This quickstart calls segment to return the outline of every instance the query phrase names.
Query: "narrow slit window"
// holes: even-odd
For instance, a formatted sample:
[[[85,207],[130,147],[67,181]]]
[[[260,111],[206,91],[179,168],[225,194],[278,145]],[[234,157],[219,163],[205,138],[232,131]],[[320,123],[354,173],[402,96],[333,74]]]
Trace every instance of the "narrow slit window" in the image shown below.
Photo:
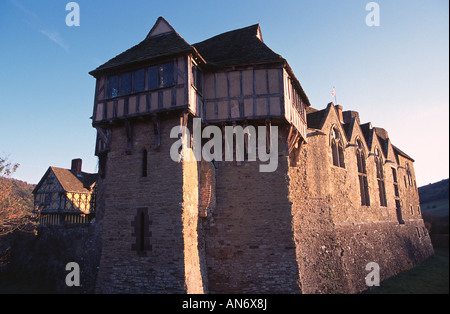
[[[131,249],[137,252],[138,256],[146,256],[148,251],[152,251],[152,247],[149,242],[152,235],[151,231],[149,230],[149,226],[153,223],[149,220],[148,209],[146,208],[139,208],[134,219],[132,223],[133,231],[132,235],[135,239],[135,243],[131,244]]]
[[[142,177],[147,177],[148,173],[148,153],[146,149],[144,149],[142,156]]]
[[[139,234],[139,251],[141,252],[145,251],[145,217],[144,212],[141,212],[140,214],[139,221],[140,219]]]
[[[99,171],[100,176],[103,180],[106,176],[106,171],[107,153],[105,152],[101,153],[100,153],[98,157],[99,159],[99,167],[98,165]]]

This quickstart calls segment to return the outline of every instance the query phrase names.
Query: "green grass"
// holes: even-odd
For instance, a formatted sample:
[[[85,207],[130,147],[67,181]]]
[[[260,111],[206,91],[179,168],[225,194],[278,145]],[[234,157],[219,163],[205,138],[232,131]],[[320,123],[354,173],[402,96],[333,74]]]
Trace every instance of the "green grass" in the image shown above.
[[[441,217],[449,216],[449,199],[441,199],[443,200],[438,200],[421,204],[421,208],[423,213],[426,214],[430,214],[437,215]]]
[[[365,292],[367,294],[449,294],[449,252],[448,248],[439,248],[435,249],[435,256],[424,263],[408,271],[402,273],[395,277],[381,283],[380,287],[375,288]]]

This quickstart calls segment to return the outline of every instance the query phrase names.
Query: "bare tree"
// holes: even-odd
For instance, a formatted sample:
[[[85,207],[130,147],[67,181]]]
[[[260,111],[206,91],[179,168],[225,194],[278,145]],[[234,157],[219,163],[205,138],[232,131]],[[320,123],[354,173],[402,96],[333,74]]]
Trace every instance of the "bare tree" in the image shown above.
[[[0,157],[0,236],[10,233],[17,230],[30,231],[34,229],[33,227],[35,223],[31,208],[26,203],[24,199],[14,191],[14,180],[10,178],[20,165],[12,163],[6,158]]]

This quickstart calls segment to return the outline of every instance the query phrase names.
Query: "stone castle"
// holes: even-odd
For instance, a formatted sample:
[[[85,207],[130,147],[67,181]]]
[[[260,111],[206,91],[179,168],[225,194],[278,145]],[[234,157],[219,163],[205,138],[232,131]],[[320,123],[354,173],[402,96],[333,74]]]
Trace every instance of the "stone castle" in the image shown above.
[[[359,114],[332,103],[322,110],[313,109],[307,96],[286,60],[265,45],[259,24],[228,32],[193,45],[187,43],[161,16],[143,41],[90,72],[96,79],[93,127],[97,129],[96,154],[99,159],[96,205],[97,224],[101,231],[101,255],[96,284],[97,293],[356,293],[366,289],[367,263],[378,263],[382,281],[422,262],[434,254],[430,239],[422,219],[412,158],[392,144],[387,131],[367,123],[361,124]],[[175,126],[193,132],[194,118],[201,118],[201,127],[216,126],[222,130],[227,126],[256,127],[265,126],[265,134],[258,134],[258,138],[266,138],[267,150],[276,155],[278,164],[275,172],[261,172],[259,166],[266,161],[248,159],[248,150],[243,161],[172,160],[170,150],[176,140],[170,133]],[[277,152],[270,139],[275,126],[277,130]],[[196,149],[190,142],[188,152]],[[249,137],[242,135],[248,145]]]

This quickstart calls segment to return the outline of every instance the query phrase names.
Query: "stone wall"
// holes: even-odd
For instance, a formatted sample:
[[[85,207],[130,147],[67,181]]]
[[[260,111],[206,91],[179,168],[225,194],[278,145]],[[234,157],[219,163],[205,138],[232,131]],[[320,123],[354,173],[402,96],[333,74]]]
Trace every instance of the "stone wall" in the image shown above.
[[[353,125],[350,139],[345,138],[345,168],[333,166],[329,132],[333,125],[339,125],[338,115],[333,110],[319,133],[309,129],[312,135],[289,156],[286,152],[288,128],[279,124],[278,169],[271,173],[259,172],[259,162],[201,162],[191,161],[175,162],[170,159],[169,149],[176,139],[170,139],[170,129],[180,123],[179,116],[167,116],[161,123],[161,148],[154,150],[152,121],[137,120],[132,123],[133,135],[131,150],[127,152],[127,134],[125,125],[116,125],[112,130],[111,151],[108,155],[106,177],[99,182],[97,212],[99,219],[98,230],[101,235],[102,250],[96,292],[101,293],[356,293],[365,290],[366,265],[371,262],[379,263],[382,281],[424,261],[434,253],[421,217],[417,190],[414,185],[404,184],[406,162],[410,163],[411,181],[415,180],[412,162],[401,159],[398,174],[404,224],[397,217],[392,168],[399,166],[391,162],[383,162],[387,207],[381,204],[374,157],[374,148],[383,146],[376,138],[371,145],[364,142],[370,201],[370,206],[362,206],[356,159],[356,141],[364,138],[361,130]],[[147,175],[142,175],[143,151],[147,151]],[[348,131],[341,128],[342,136]]]
[[[379,263],[381,280],[385,280],[426,260],[434,254],[430,239],[418,210],[418,191],[400,181],[400,195],[402,202],[402,213],[406,224],[400,224],[397,218],[391,167],[393,163],[384,163],[385,184],[386,188],[387,206],[381,206],[374,157],[370,155],[378,144],[375,139],[372,148],[366,146],[366,161],[370,200],[370,206],[361,206],[361,199],[355,150],[355,141],[363,136],[360,130],[354,129],[344,151],[345,168],[333,166],[330,142],[330,131],[333,125],[339,125],[338,116],[332,111],[319,133],[309,130],[316,135],[308,137],[308,144],[300,146],[298,164],[289,167],[289,186],[298,262],[300,280],[303,293],[357,293],[366,289],[365,278],[368,273],[365,269],[369,262]],[[399,176],[404,175],[400,167]]]
[[[291,205],[289,200],[288,179],[287,173],[288,167],[284,149],[287,133],[279,128],[279,158],[277,171],[272,173],[263,173],[259,171],[259,162],[217,162],[216,177],[216,208],[206,220],[206,256],[208,271],[209,292],[214,293],[298,293],[302,291],[299,286],[298,269],[296,260],[291,211]]]
[[[7,276],[20,283],[30,286],[40,287],[44,291],[55,293],[93,293],[94,289],[100,255],[99,245],[95,223],[82,226],[56,226],[40,227],[34,232],[27,233],[18,231],[0,238],[0,250],[2,244],[9,247],[7,265],[2,275]],[[80,268],[80,286],[67,287],[66,282],[66,276],[70,273],[66,269],[66,264],[76,262]]]
[[[190,172],[189,167],[171,160],[169,152],[172,144],[175,140],[170,139],[170,131],[173,126],[179,125],[179,118],[169,118],[161,122],[161,146],[159,150],[154,150],[154,129],[151,121],[136,121],[132,123],[133,133],[132,151],[126,154],[127,138],[125,126],[115,126],[112,130],[111,152],[108,152],[106,178],[98,184],[105,189],[102,240],[102,254],[96,292],[101,293],[185,293],[187,288],[185,281],[185,265],[191,263],[185,260],[183,234],[189,234],[195,227],[184,228],[184,223],[195,221],[192,210],[196,200],[189,200],[189,193],[183,185],[184,179],[183,169]],[[136,228],[132,225],[136,221],[139,208],[145,210],[149,218],[148,222],[145,226],[144,250],[139,249]],[[148,151],[147,162],[147,177],[142,177],[143,157],[144,150]],[[186,242],[187,247],[196,244]]]

